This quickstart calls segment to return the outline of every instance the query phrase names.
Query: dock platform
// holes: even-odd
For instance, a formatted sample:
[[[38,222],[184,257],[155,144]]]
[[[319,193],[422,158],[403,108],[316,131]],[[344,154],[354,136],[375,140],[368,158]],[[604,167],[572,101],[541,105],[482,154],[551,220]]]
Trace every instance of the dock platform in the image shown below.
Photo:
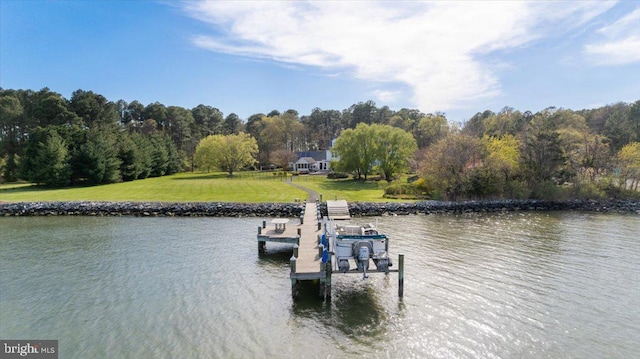
[[[318,211],[317,203],[313,202],[305,203],[304,213],[301,216],[299,224],[282,223],[282,219],[273,219],[270,224],[263,222],[263,227],[259,228],[258,239],[258,246],[259,252],[263,252],[267,242],[286,243],[297,245],[294,249],[295,269],[291,274],[291,279],[306,280],[324,278],[325,272],[322,266],[322,261],[321,252],[318,247],[318,235],[321,234],[321,218]]]
[[[327,210],[329,219],[336,220],[347,220],[351,218],[348,206],[347,200],[327,200]]]
[[[258,227],[258,253],[264,253],[267,242],[286,243],[293,244],[293,254],[290,260],[290,275],[292,294],[293,299],[298,298],[299,285],[301,281],[317,281],[319,285],[319,296],[327,300],[331,300],[332,273],[340,273],[332,259],[334,252],[329,238],[335,237],[333,219],[350,219],[347,201],[342,200],[338,201],[327,201],[329,215],[333,214],[333,218],[322,217],[319,211],[319,205],[317,201],[305,203],[304,211],[300,217],[299,221],[282,218],[277,218],[270,221],[269,226],[265,220],[262,225]],[[399,296],[402,298],[404,277],[403,272],[404,255],[399,255],[399,270],[387,270],[383,273],[399,272]],[[355,269],[345,273],[364,273]]]

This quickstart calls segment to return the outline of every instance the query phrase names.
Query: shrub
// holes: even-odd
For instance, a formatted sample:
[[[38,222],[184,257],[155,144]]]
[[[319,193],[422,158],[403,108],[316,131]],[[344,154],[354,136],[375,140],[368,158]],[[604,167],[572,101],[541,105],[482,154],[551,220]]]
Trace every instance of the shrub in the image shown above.
[[[403,183],[395,182],[389,185],[385,189],[384,198],[422,199],[428,199],[431,191],[428,187],[424,179],[419,179],[411,183]]]
[[[605,191],[596,184],[592,182],[588,182],[575,187],[575,192],[572,196],[578,199],[601,199],[606,197]]]
[[[533,189],[531,193],[531,199],[550,200],[567,200],[568,196],[567,190],[550,181],[537,184]]]
[[[332,172],[327,175],[328,180],[329,179],[345,179],[349,177],[349,175],[345,173],[339,172]]]

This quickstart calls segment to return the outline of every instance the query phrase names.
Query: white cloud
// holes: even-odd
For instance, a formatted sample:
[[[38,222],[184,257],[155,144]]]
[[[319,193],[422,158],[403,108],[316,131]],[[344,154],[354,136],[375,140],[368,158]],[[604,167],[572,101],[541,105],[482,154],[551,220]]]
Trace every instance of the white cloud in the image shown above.
[[[380,101],[384,103],[388,103],[397,101],[402,95],[403,94],[399,91],[377,90],[371,92],[375,99]]]
[[[611,2],[480,2],[476,1],[462,2],[378,2],[344,1],[316,2],[234,1],[195,2],[185,1],[183,6],[188,15],[213,25],[216,35],[198,35],[193,38],[194,44],[210,50],[254,58],[268,59],[286,63],[319,67],[333,72],[337,70],[363,80],[401,84],[410,89],[410,95],[382,89],[376,93],[378,99],[410,98],[413,104],[424,112],[445,111],[480,99],[494,97],[501,92],[494,65],[480,61],[483,55],[525,45],[534,40],[581,25],[610,8]]]
[[[603,65],[622,65],[636,62],[640,62],[640,7],[611,24],[598,30],[605,38],[603,42],[585,45],[585,50],[587,54],[591,55],[594,62]]]

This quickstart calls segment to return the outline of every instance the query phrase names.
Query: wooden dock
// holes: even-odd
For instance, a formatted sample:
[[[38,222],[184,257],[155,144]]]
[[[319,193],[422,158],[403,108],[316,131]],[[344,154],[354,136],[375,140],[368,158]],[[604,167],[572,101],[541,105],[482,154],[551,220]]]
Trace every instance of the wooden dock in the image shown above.
[[[328,215],[329,219],[338,220],[346,220],[350,219],[350,214],[347,201],[345,200],[326,200],[327,206]]]
[[[316,202],[310,202],[305,204],[305,208],[298,224],[295,224],[296,220],[290,221],[285,226],[284,230],[276,230],[282,221],[276,220],[272,220],[276,223],[267,224],[264,220],[263,226],[258,228],[258,251],[263,254],[267,242],[286,243],[294,244],[294,255],[295,269],[292,267],[291,279],[306,280],[318,279],[325,276],[325,271],[322,265],[322,256],[321,251],[318,247],[318,235],[321,234],[321,218],[318,211],[318,207]]]
[[[319,296],[327,300],[331,299],[332,274],[335,269],[332,264],[333,249],[324,247],[320,238],[333,235],[331,231],[323,231],[323,225],[328,229],[333,228],[332,220],[320,215],[318,203],[314,202],[305,203],[304,211],[298,220],[294,220],[279,218],[273,219],[269,225],[264,220],[262,226],[258,226],[258,253],[264,253],[267,242],[286,243],[293,244],[293,254],[290,260],[290,274],[292,297],[297,299],[300,281],[316,281],[319,285]],[[350,219],[347,201],[341,200],[339,201],[327,201],[329,213],[333,213],[334,219]],[[403,296],[404,268],[404,257],[401,253],[399,257],[399,270],[388,270],[384,273],[399,272],[399,297]],[[355,270],[347,273],[362,273]],[[329,247],[331,242],[324,241]]]
[[[301,226],[301,233],[298,250],[297,257],[294,254],[295,260],[295,269],[291,273],[291,278],[299,280],[309,280],[318,279],[325,276],[322,266],[322,253],[318,247],[318,235],[321,234],[321,225],[319,225],[321,218],[318,213],[318,208],[316,202],[306,203],[303,220]]]

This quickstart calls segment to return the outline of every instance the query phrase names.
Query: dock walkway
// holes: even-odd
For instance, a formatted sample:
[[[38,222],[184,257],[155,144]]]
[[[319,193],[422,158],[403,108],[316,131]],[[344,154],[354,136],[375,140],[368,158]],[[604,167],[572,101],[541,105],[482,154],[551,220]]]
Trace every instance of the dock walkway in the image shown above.
[[[329,219],[338,220],[346,220],[350,219],[350,214],[348,204],[346,200],[326,200],[327,206],[328,215]]]
[[[295,262],[295,270],[291,274],[292,279],[304,280],[317,279],[325,276],[325,273],[321,266],[322,262],[320,252],[318,248],[318,235],[321,234],[321,218],[318,211],[318,207],[316,202],[307,202],[299,224],[287,222],[282,229],[283,221],[280,219],[275,219],[271,223],[263,222],[263,226],[258,228],[258,249],[260,253],[264,253],[266,242],[287,243],[297,245],[297,252],[294,248],[294,253],[298,252]]]
[[[318,248],[318,235],[321,234],[321,226],[318,225],[320,219],[318,214],[318,210],[316,202],[308,202],[305,206],[305,210],[302,224],[300,225],[301,231],[297,257],[295,262],[295,272],[291,272],[291,278],[301,280],[318,279],[325,276],[325,274],[321,267],[322,261],[321,255]]]

